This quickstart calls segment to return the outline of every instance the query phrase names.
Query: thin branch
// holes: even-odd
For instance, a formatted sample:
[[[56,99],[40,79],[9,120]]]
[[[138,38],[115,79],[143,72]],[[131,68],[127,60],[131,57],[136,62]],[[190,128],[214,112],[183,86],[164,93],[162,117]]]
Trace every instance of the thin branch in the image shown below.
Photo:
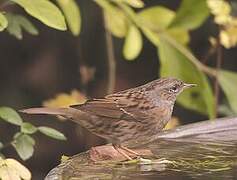
[[[220,90],[219,84],[218,81],[218,76],[215,76],[214,88],[215,102],[215,117],[217,117],[218,113],[219,98]],[[222,62],[222,58],[223,54],[222,51],[222,47],[220,43],[220,38],[218,38],[217,51],[217,56],[216,67],[217,75],[221,67]]]
[[[168,34],[163,33],[159,36],[163,38],[176,48],[199,69],[207,74],[212,77],[216,77],[217,73],[216,70],[207,66],[201,62],[194,56],[184,47],[171,38]],[[117,4],[134,23],[140,28],[144,31],[145,30],[142,24],[137,20],[135,12],[130,8],[122,3],[116,2]],[[158,46],[159,43],[156,42],[156,40],[152,42],[154,45]],[[153,36],[153,34],[151,31],[147,32],[147,30],[145,34],[149,33],[150,36]]]
[[[116,61],[114,53],[114,49],[112,36],[108,28],[106,20],[105,13],[103,12],[104,25],[105,29],[105,33],[106,43],[107,51],[108,69],[108,83],[107,94],[111,94],[114,90],[115,89],[116,73]]]
[[[218,72],[214,69],[209,67],[202,63],[191,53],[184,47],[171,38],[167,35],[163,33],[161,37],[168,41],[171,44],[183,54],[188,59],[200,70],[213,77],[216,77],[217,73]]]
[[[218,48],[217,49],[218,45],[213,45],[215,46],[211,46],[208,50],[207,54],[206,55],[202,60],[201,58],[202,63],[206,64],[210,57],[214,54],[215,54]]]

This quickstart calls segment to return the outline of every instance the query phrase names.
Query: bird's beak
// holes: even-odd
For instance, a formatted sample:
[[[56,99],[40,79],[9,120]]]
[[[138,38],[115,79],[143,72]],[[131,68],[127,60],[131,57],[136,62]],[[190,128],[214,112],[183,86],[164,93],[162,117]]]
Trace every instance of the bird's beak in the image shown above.
[[[194,87],[198,85],[196,84],[192,84],[184,83],[184,87],[185,89],[188,88]]]

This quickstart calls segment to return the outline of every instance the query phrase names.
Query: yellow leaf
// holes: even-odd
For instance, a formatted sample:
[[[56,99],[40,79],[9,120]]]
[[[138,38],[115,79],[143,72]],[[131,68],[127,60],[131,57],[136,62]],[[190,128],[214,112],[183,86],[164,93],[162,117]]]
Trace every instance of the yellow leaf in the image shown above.
[[[210,7],[211,12],[215,17],[214,21],[218,24],[220,25],[224,25],[229,22],[231,18],[230,14],[231,12],[231,8],[229,3],[228,3],[224,0],[208,0],[207,2],[209,9]]]
[[[176,117],[172,117],[171,119],[165,127],[164,130],[172,129],[180,125],[180,122],[178,118]]]
[[[126,35],[128,26],[128,20],[125,14],[122,10],[111,3],[110,1],[106,0],[94,0],[97,4],[103,8],[104,13],[105,17],[106,27],[113,35],[119,38],[123,38]]]
[[[0,11],[0,31],[3,31],[8,25],[8,21],[4,14],[3,15]]]
[[[65,16],[68,26],[72,33],[72,34],[76,36],[79,35],[81,28],[81,20],[80,9],[75,0],[57,0],[57,1],[63,12]]]
[[[62,155],[61,158],[61,163],[63,163],[69,159],[71,157],[64,155]]]
[[[31,178],[31,174],[29,170],[24,166],[20,163],[14,159],[1,159],[0,157],[0,179],[3,180],[19,180],[23,179],[26,180],[30,180]]]
[[[141,11],[137,14],[137,17],[140,23],[145,27],[147,27],[153,31],[157,32],[167,29],[167,28],[172,21],[175,16],[175,12],[171,10],[161,6],[155,6],[153,7],[147,8]]]
[[[135,25],[131,25],[129,28],[128,32],[126,36],[124,45],[123,50],[124,57],[128,60],[134,60],[140,53],[142,49],[142,36],[139,30]]]
[[[175,17],[175,12],[171,10],[161,6],[154,6],[156,7],[147,8],[141,11],[137,14],[137,17],[139,21],[142,25],[143,26],[150,29],[153,33],[148,32],[143,30],[143,32],[154,44],[158,44],[156,43],[159,42],[159,37],[162,32],[166,32],[170,35],[177,41],[184,45],[188,43],[189,41],[189,37],[188,30],[183,28],[175,27],[175,26],[170,28],[169,26],[172,22]]]
[[[111,32],[113,35],[119,38],[121,38],[125,36],[127,32],[128,27],[128,23],[125,15],[121,10],[115,7],[114,8],[112,11],[105,11],[105,18],[107,26],[107,27]]]
[[[177,41],[182,44],[186,45],[190,40],[189,34],[187,30],[180,28],[170,28],[172,29],[167,29],[167,31],[169,34],[170,35]]]
[[[43,102],[43,105],[47,107],[70,107],[68,106],[78,104],[82,104],[86,101],[86,97],[83,94],[76,90],[73,90],[71,93],[71,94],[62,93],[57,95],[55,98],[51,99],[48,100]]]
[[[132,7],[137,8],[143,8],[144,6],[144,2],[140,0],[124,0],[122,1],[128,4]]]
[[[229,48],[236,46],[237,42],[237,26],[232,26],[226,29],[221,31],[220,34],[220,39],[221,43],[224,47],[228,49]]]
[[[65,19],[62,13],[54,3],[50,1],[46,0],[33,0],[35,1],[29,0],[10,0],[16,3],[20,6],[30,15],[41,21],[41,22],[50,27],[60,30],[65,31],[67,28],[65,21]]]
[[[223,0],[208,0],[207,2],[209,9],[210,7],[211,13],[215,16],[214,21],[218,24],[222,26],[222,29],[219,35],[221,44],[226,48],[230,48],[236,46],[237,42],[237,18],[231,15],[231,11],[232,11],[230,4],[227,1]]]

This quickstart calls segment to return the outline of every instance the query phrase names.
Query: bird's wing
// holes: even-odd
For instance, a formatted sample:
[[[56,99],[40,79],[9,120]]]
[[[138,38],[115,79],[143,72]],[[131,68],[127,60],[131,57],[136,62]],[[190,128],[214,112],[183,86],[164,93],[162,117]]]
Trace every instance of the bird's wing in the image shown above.
[[[79,105],[74,105],[69,107],[73,108],[78,109],[85,112],[89,113],[93,115],[108,117],[113,118],[119,118],[122,114],[122,113],[117,106],[114,101],[109,100],[105,99],[90,99],[92,100],[88,100],[86,103]]]
[[[135,120],[139,121],[147,116],[147,114],[143,111],[141,111],[138,109],[140,101],[132,101],[124,97],[115,98],[115,96],[111,97],[112,96],[107,96],[107,97],[100,99],[95,99],[89,100],[85,103],[86,104],[70,106],[73,108],[78,109],[82,111],[90,113],[97,116],[105,117],[113,119],[134,120]]]

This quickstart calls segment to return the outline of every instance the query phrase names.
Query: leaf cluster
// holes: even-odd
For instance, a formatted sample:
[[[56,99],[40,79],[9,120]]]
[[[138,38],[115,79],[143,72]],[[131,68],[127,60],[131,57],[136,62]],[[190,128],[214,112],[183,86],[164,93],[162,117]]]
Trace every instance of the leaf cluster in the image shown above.
[[[19,131],[13,136],[13,140],[10,143],[15,149],[18,154],[22,160],[26,160],[30,158],[33,154],[34,152],[35,141],[32,135],[33,135],[38,132],[39,132],[49,137],[59,140],[66,140],[66,137],[60,132],[52,128],[44,126],[41,126],[37,127],[32,124],[28,122],[24,122],[20,115],[13,109],[8,107],[0,107],[0,119],[11,124],[19,127]],[[2,148],[4,148],[4,144],[0,143],[1,144],[0,149],[0,153]]]
[[[200,27],[210,15],[210,10],[206,0],[182,0],[179,8],[175,11],[162,6],[154,6],[141,9],[144,5],[141,0],[135,1],[140,5],[137,6],[131,3],[133,1],[117,0],[95,0],[96,3],[103,9],[106,19],[107,28],[115,37],[124,39],[123,52],[125,59],[131,61],[136,59],[142,51],[143,41],[143,34],[157,49],[160,65],[160,76],[171,76],[179,78],[186,82],[197,83],[197,87],[183,93],[178,99],[179,104],[187,108],[209,116],[212,120],[216,115],[216,109],[217,103],[213,93],[212,84],[208,79],[217,79],[217,80],[226,96],[228,103],[233,111],[237,113],[236,105],[237,101],[236,96],[234,96],[233,92],[237,92],[237,87],[233,83],[237,78],[237,73],[225,70],[220,70],[206,65],[196,58],[188,47],[188,43],[190,42],[190,31],[194,30]],[[136,10],[133,8],[139,8]]]
[[[0,4],[0,32],[5,30],[18,39],[22,39],[23,35],[22,34],[22,30],[24,30],[32,35],[38,35],[39,33],[37,29],[33,23],[25,16],[13,13],[13,12],[4,11],[4,8],[1,8],[2,7],[9,5],[17,5],[24,9],[27,14],[35,18],[40,21],[44,24],[52,28],[63,31],[67,30],[68,27],[72,34],[76,36],[79,35],[81,27],[81,22],[80,9],[75,0],[55,0],[55,4],[48,0],[39,0],[35,1],[29,0],[9,0],[4,3]]]

